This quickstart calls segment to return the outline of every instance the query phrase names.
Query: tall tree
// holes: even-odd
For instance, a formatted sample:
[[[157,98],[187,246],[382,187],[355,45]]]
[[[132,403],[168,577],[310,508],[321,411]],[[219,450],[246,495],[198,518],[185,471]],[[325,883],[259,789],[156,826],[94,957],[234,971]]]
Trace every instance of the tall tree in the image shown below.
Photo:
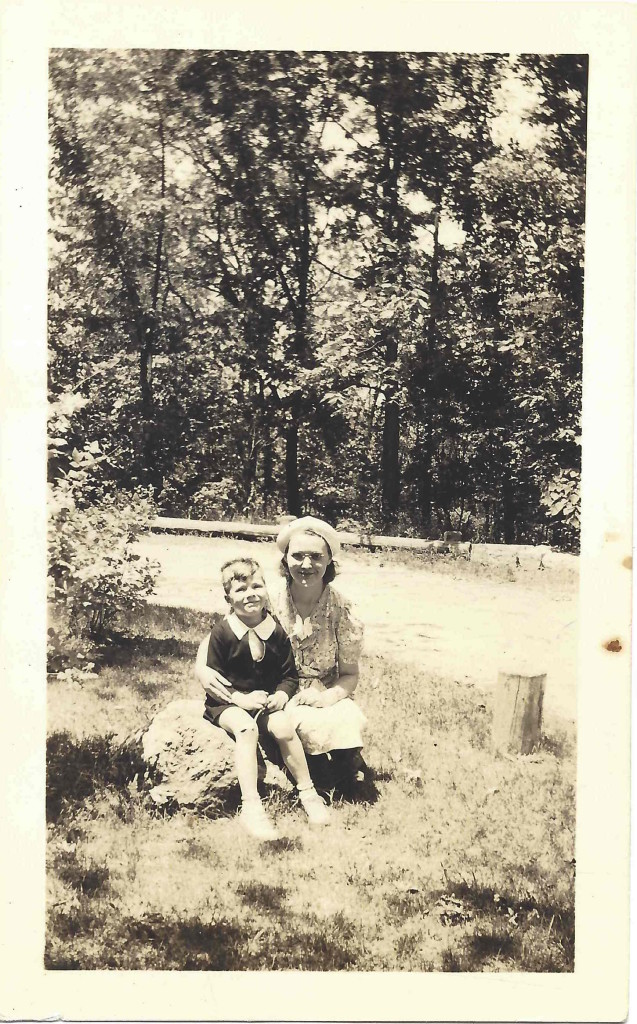
[[[61,51],[52,55],[51,124],[52,128],[50,322],[52,390],[74,386],[87,400],[73,422],[109,454],[104,468],[121,486],[152,483],[165,511],[196,516],[229,516],[305,508],[387,529],[427,532],[459,525],[494,539],[550,534],[571,545],[579,464],[578,427],[580,393],[586,66],[580,57],[402,54]],[[527,111],[511,117],[507,92],[530,97]]]
[[[201,111],[211,122],[198,158],[235,209],[234,224],[239,226],[242,246],[251,262],[256,252],[263,254],[260,266],[274,292],[283,325],[277,336],[282,358],[280,384],[270,383],[285,415],[285,470],[288,511],[296,515],[302,507],[298,473],[299,433],[304,416],[312,406],[313,397],[306,385],[306,374],[315,365],[311,322],[315,264],[318,246],[318,213],[329,201],[331,182],[320,169],[325,156],[321,143],[321,127],[337,99],[329,87],[325,56],[282,53],[204,53],[197,56],[181,77],[182,86],[198,97]],[[261,340],[252,334],[253,345],[261,342],[268,352],[267,338]]]

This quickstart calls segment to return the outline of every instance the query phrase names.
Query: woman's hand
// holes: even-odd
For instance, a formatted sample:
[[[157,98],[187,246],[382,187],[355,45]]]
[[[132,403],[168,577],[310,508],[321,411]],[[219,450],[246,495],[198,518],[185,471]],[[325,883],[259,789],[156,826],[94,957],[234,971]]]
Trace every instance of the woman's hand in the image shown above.
[[[217,671],[206,666],[205,678],[202,672],[199,678],[205,693],[214,700],[218,700],[222,702],[232,702],[232,690],[227,680]]]
[[[266,710],[273,712],[280,711],[284,709],[288,703],[289,698],[285,692],[279,690],[268,696],[265,706]]]
[[[307,688],[297,693],[295,699],[295,703],[299,705],[303,705],[315,707],[320,707],[325,706],[324,699],[326,692],[317,690],[311,687],[307,687]]]

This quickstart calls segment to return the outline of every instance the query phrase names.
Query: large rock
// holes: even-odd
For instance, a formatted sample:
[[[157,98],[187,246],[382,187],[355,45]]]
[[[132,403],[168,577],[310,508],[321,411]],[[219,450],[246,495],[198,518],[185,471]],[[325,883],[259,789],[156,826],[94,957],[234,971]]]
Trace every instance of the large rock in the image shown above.
[[[221,729],[213,726],[203,718],[203,704],[201,700],[184,700],[172,701],[155,716],[148,729],[141,737],[143,756],[154,784],[149,796],[160,806],[172,804],[206,813],[216,812],[228,797],[238,794],[238,786],[234,765],[234,741]],[[260,756],[258,763],[259,779],[289,789],[289,783],[281,771]]]

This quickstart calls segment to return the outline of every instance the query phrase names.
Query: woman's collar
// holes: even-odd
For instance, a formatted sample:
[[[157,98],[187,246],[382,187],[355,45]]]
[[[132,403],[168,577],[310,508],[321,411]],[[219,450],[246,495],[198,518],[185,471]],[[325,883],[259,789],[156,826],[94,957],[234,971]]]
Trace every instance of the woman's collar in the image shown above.
[[[248,633],[249,629],[253,629],[257,636],[263,641],[267,640],[271,636],[275,629],[276,625],[272,616],[268,613],[262,621],[254,627],[249,627],[233,612],[226,614],[226,620],[235,636],[239,641]]]
[[[316,604],[308,616],[306,616],[304,621],[313,617],[326,598],[330,584],[324,584],[323,588]],[[292,582],[288,580],[286,589],[289,604],[293,617],[301,617],[295,604],[292,592]]]

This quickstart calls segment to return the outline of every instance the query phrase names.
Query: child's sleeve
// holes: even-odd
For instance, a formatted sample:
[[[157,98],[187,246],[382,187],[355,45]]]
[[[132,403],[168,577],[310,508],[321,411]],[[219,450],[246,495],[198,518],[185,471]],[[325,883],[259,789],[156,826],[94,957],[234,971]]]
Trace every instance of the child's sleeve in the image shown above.
[[[288,697],[292,697],[298,688],[298,673],[294,657],[291,643],[289,638],[279,623],[277,627],[279,634],[279,645],[281,661],[281,682],[277,685],[276,690],[284,692]]]
[[[225,673],[227,666],[227,645],[226,638],[220,624],[216,624],[212,628],[209,639],[206,665],[222,674]]]

